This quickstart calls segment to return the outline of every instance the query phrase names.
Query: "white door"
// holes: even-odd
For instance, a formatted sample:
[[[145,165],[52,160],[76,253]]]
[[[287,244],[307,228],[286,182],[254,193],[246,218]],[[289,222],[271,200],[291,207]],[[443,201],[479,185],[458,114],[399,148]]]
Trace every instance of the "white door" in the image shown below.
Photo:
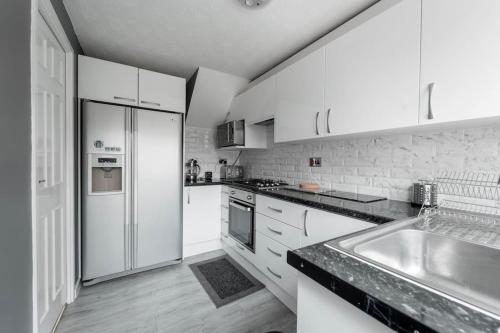
[[[274,131],[275,131],[275,142],[284,142],[319,137],[323,135],[322,126],[324,122],[324,93],[325,61],[325,49],[321,48],[283,70],[276,75],[276,107]]]
[[[35,88],[36,100],[34,107],[36,150],[35,164],[36,170],[36,206],[35,211],[36,221],[34,231],[35,245],[33,249],[36,266],[34,274],[36,286],[36,293],[34,326],[38,333],[50,332],[63,308],[66,300],[66,288],[65,225],[65,189],[66,185],[65,164],[65,69],[65,53],[42,16],[38,14],[35,47],[36,71]]]
[[[420,53],[420,25],[421,13],[419,0],[403,0],[327,45],[326,50],[326,83],[325,92],[326,126],[325,131],[326,135],[338,135],[412,126],[418,125]]]
[[[441,122],[495,116],[500,116],[500,45],[499,41],[500,23],[500,1],[496,0],[423,0],[422,5],[422,51],[420,119],[420,123]]]

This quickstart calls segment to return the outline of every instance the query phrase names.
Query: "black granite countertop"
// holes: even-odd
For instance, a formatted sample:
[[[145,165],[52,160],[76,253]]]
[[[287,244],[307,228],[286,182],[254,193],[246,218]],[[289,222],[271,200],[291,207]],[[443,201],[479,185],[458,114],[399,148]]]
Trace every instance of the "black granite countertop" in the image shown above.
[[[292,187],[269,190],[253,190],[244,186],[235,185],[222,180],[223,183],[232,187],[240,188],[262,195],[271,197],[290,202],[342,215],[359,219],[377,224],[381,224],[418,215],[420,208],[413,206],[407,202],[392,200],[385,200],[368,203],[362,203],[324,196],[311,192],[301,191]]]
[[[412,333],[437,332],[449,333],[462,332],[485,332],[496,333],[500,332],[500,320],[467,306],[459,302],[404,279],[357,259],[325,246],[323,242],[287,253],[287,263],[317,282],[329,290],[395,331]]]
[[[200,186],[220,185],[223,185],[223,182],[219,179],[214,178],[212,181],[206,181],[205,179],[199,180],[198,180],[195,182],[194,183],[186,182],[184,184],[185,187]]]

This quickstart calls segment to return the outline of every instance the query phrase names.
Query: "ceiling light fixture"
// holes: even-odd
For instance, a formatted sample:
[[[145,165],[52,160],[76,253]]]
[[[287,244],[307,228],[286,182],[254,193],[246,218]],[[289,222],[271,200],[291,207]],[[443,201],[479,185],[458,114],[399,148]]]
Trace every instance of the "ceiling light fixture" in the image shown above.
[[[258,8],[262,7],[271,1],[272,0],[239,0],[242,4],[243,5],[248,8]]]

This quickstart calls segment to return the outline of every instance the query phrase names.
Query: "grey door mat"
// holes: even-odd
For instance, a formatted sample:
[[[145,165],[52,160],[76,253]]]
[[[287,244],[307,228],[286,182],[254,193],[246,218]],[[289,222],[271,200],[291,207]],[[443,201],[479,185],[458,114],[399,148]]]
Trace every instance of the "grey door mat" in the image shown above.
[[[223,255],[215,258],[188,265],[198,280],[217,308],[249,295],[265,287],[256,279],[235,261],[227,255]]]

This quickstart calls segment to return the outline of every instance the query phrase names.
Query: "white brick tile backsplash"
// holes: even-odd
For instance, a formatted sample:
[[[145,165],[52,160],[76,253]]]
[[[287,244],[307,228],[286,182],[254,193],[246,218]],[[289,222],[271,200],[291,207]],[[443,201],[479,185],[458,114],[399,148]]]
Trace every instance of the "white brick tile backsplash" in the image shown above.
[[[433,177],[443,170],[463,170],[493,172],[500,172],[500,126],[496,126],[476,128],[464,128],[415,132],[415,133],[387,135],[375,135],[371,137],[344,139],[333,138],[314,142],[287,144],[273,144],[273,126],[268,127],[268,150],[243,151],[240,164],[244,165],[247,175],[257,177],[278,177],[292,184],[297,184],[301,181],[315,181],[325,188],[384,196],[392,199],[409,201],[412,183],[419,180]],[[308,157],[322,157],[322,168],[308,168]]]

